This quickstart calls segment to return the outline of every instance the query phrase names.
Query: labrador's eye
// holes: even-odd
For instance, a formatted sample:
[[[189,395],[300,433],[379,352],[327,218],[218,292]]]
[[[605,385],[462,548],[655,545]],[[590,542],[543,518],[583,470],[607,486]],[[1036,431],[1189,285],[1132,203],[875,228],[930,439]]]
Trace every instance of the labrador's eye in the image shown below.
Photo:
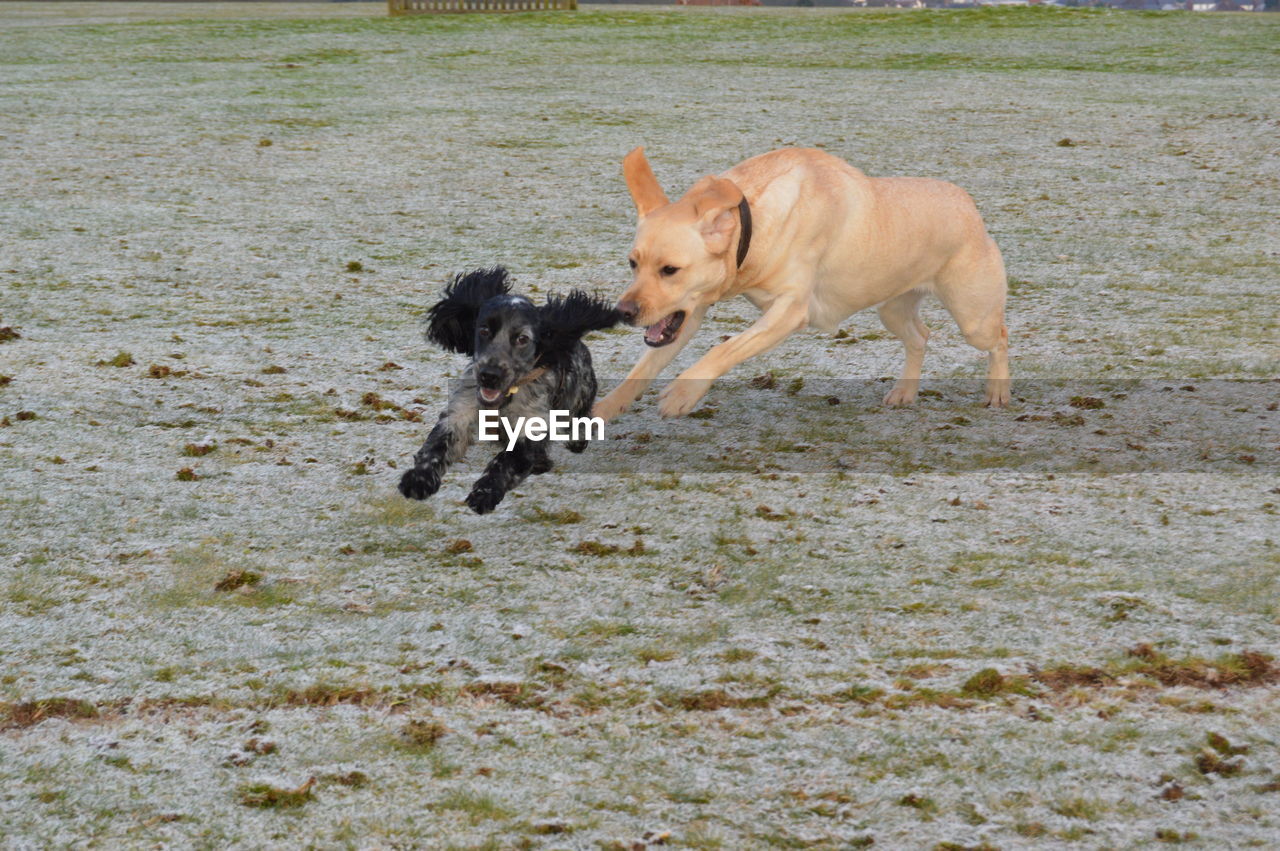
[[[670,265],[666,265],[660,269],[660,273],[664,276],[669,276],[673,275],[679,271],[678,268]]]
[[[631,269],[634,270],[637,268],[637,262],[633,259],[628,259],[628,262]]]
[[[528,345],[531,339],[527,334],[521,334],[517,336],[515,341],[518,346],[523,346]]]

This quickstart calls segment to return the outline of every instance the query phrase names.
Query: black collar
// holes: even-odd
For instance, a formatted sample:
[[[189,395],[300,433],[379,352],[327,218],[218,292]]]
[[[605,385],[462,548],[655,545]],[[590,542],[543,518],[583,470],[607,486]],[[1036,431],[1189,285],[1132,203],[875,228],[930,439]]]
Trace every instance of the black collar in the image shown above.
[[[752,233],[752,219],[749,205],[744,195],[738,207],[740,218],[740,234],[737,253],[736,266],[740,269],[749,249]]]

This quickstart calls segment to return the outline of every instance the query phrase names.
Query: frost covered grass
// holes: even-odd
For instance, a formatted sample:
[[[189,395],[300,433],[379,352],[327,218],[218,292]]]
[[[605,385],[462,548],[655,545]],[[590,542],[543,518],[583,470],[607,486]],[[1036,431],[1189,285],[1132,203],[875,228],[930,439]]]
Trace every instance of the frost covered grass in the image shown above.
[[[1273,846],[1280,775],[1277,663],[1280,621],[1277,252],[1271,233],[1280,199],[1275,54],[1280,18],[1017,9],[959,13],[586,9],[574,15],[384,19],[381,4],[0,4],[0,446],[0,836],[15,844],[522,848],[993,847]],[[425,504],[400,499],[394,484],[439,408],[459,361],[421,343],[419,316],[450,272],[503,261],[532,294],[578,286],[620,292],[633,221],[618,160],[641,143],[669,191],[779,144],[820,145],[874,174],[907,173],[951,178],[975,196],[1010,266],[1015,406],[998,413],[977,406],[982,362],[936,309],[920,407],[886,412],[876,403],[902,354],[869,312],[834,336],[798,335],[713,391],[694,419],[659,422],[650,396],[585,453],[512,493],[494,516],[473,517],[461,502],[482,452]],[[622,375],[642,347],[630,329],[591,341],[601,376]],[[716,308],[689,356],[754,320],[747,304]]]

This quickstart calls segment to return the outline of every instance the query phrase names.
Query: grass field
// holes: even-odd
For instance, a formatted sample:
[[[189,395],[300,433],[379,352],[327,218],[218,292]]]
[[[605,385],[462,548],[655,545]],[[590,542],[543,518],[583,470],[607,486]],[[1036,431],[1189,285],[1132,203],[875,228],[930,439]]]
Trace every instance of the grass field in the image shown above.
[[[0,847],[856,848],[1273,847],[1280,841],[1280,413],[1280,243],[1280,15],[1139,14],[1021,8],[948,13],[588,8],[573,14],[386,19],[380,4],[166,4],[0,2],[0,795]],[[902,354],[869,311],[838,335],[800,334],[714,389],[696,418],[660,422],[651,396],[608,428],[609,440],[519,488],[492,516],[474,517],[460,501],[485,460],[477,452],[428,503],[409,503],[394,488],[462,364],[421,342],[420,315],[451,272],[503,261],[533,294],[581,286],[621,293],[633,220],[618,162],[641,143],[670,193],[747,156],[784,145],[821,146],[871,173],[953,179],[973,193],[1008,264],[1015,405],[1003,412],[979,407],[982,361],[935,306],[924,396],[913,411],[877,405]],[[643,348],[637,330],[616,330],[591,341],[600,375],[621,376]],[[753,320],[749,304],[719,305],[682,362]]]

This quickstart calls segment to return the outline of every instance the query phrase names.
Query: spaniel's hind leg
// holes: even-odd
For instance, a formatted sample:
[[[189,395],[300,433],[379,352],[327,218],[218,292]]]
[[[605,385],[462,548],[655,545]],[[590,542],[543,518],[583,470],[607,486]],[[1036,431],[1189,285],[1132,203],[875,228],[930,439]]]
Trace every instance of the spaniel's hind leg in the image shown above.
[[[530,444],[531,460],[531,464],[530,475],[540,475],[551,471],[554,465],[547,452],[547,444],[544,442],[536,442]]]
[[[570,452],[579,453],[584,452],[595,429],[586,421],[591,418],[597,390],[597,383],[590,355],[584,344],[580,344],[575,351],[571,370],[565,378],[568,407],[572,421],[572,439],[567,442],[566,447]],[[603,422],[598,427],[599,437],[603,438]],[[586,436],[579,436],[584,432]]]
[[[923,360],[929,335],[929,331],[920,318],[918,311],[920,302],[927,293],[925,289],[912,289],[879,305],[878,312],[883,325],[903,342],[906,352],[906,357],[902,373],[882,402],[888,406],[912,405],[917,396]]]

